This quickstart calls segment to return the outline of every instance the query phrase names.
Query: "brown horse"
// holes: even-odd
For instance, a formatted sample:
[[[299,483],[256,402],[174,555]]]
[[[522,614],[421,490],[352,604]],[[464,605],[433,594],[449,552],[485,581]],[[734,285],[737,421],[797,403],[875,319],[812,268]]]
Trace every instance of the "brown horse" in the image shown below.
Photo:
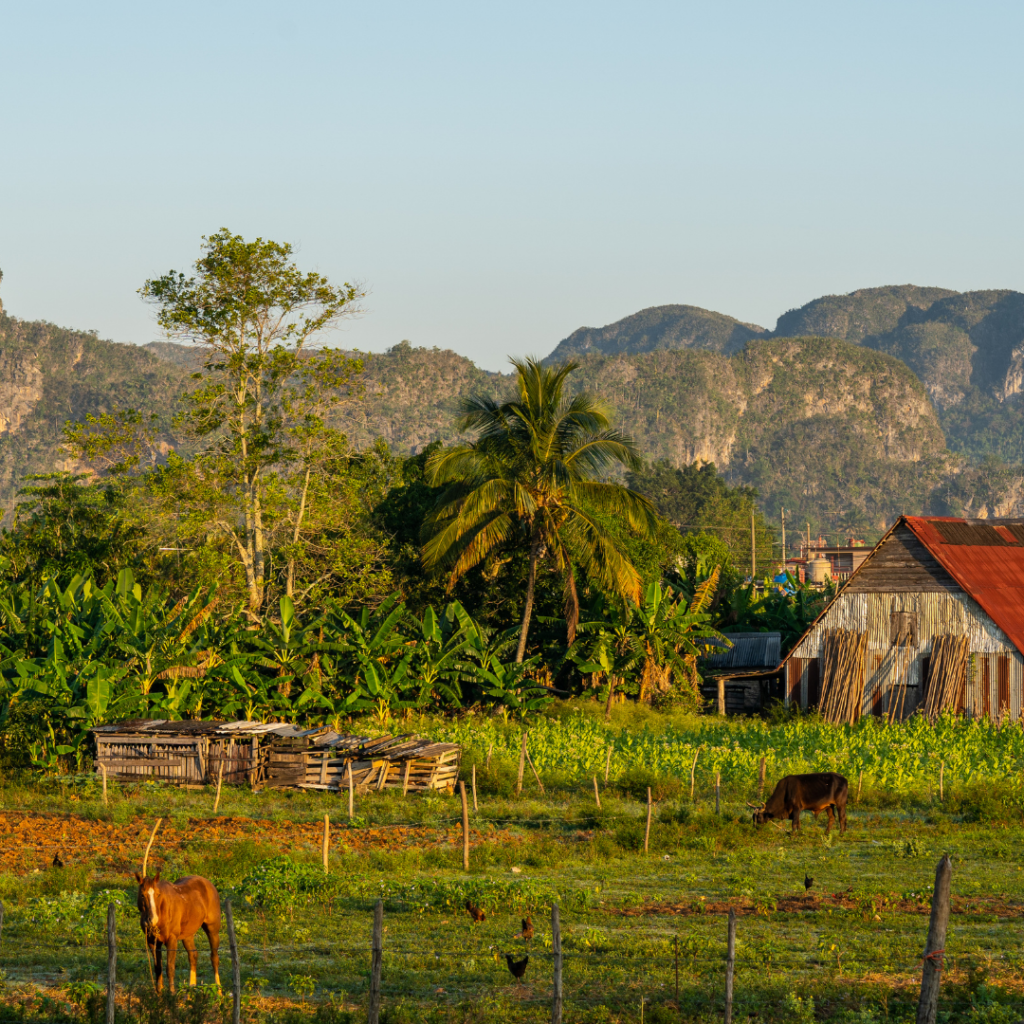
[[[172,883],[161,881],[159,869],[152,879],[135,873],[139,886],[137,905],[140,913],[140,922],[149,950],[155,961],[157,991],[162,989],[162,946],[167,946],[167,963],[170,992],[175,992],[175,962],[179,939],[188,953],[190,966],[189,985],[195,986],[197,978],[197,953],[193,937],[201,926],[209,940],[215,984],[220,987],[218,954],[220,922],[220,904],[218,892],[208,880],[199,876],[189,876]]]

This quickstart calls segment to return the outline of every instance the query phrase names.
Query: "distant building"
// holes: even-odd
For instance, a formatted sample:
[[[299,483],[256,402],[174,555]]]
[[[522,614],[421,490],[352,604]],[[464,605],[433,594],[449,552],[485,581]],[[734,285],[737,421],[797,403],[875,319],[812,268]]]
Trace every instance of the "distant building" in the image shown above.
[[[786,569],[801,582],[806,581],[806,567],[809,559],[823,558],[829,561],[832,581],[842,582],[849,578],[871,553],[872,549],[863,542],[850,537],[844,545],[829,545],[823,536],[811,541],[809,548],[805,543],[801,547],[801,556],[786,559]]]
[[[840,579],[846,572],[847,582],[779,666],[785,701],[816,707],[842,671],[855,705],[854,713],[904,718],[924,704],[931,688],[933,700],[948,689],[949,699],[945,706],[977,718],[1018,720],[1021,716],[1024,679],[1024,519],[961,519],[930,517],[901,517],[872,551],[847,546],[812,550],[836,557]],[[963,675],[955,687],[950,682],[954,669]],[[836,655],[836,644],[845,644],[845,654]],[[943,653],[933,665],[933,655],[939,648]],[[948,651],[958,652],[955,666]]]

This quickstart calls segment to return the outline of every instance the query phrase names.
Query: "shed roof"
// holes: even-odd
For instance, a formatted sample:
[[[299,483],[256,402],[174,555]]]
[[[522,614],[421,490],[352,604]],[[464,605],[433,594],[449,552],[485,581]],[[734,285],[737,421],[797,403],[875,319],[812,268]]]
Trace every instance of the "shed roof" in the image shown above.
[[[1024,519],[972,519],[941,517],[905,517],[906,524],[959,585],[974,599],[1019,650],[1024,655]]]
[[[724,634],[733,646],[702,660],[702,667],[711,670],[736,670],[750,668],[762,669],[774,667],[779,662],[781,650],[781,632],[744,632]]]

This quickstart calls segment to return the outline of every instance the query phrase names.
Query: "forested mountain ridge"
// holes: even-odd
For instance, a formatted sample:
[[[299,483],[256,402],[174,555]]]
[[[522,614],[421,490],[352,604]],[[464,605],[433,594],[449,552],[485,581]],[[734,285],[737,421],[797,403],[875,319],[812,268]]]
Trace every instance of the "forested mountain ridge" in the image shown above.
[[[937,408],[950,448],[978,460],[990,455],[1012,462],[1024,462],[1024,293],[1003,289],[960,293],[949,289],[904,285],[862,289],[843,295],[822,296],[779,317],[775,329],[770,332],[720,314],[690,306],[652,307],[599,329],[581,328],[558,344],[549,359],[597,353],[631,355],[662,349],[695,349],[731,353],[760,338],[835,337],[892,355],[906,363],[923,383]]]
[[[75,467],[61,447],[65,422],[82,420],[88,414],[98,415],[116,408],[131,407],[157,415],[164,426],[169,424],[188,375],[184,370],[139,347],[99,339],[94,333],[71,330],[42,321],[21,321],[0,311],[0,503],[5,511],[11,508],[24,476]]]
[[[757,486],[766,512],[774,517],[781,507],[825,530],[873,533],[903,510],[990,514],[1024,511],[1024,474],[1013,467],[1024,460],[1024,294],[1012,291],[958,293],[947,289],[900,286],[820,298],[782,316],[774,332],[693,307],[673,306],[642,311],[604,329],[575,331],[555,352],[575,350],[582,364],[571,387],[592,390],[613,404],[621,427],[634,435],[650,459],[663,458],[680,467],[695,460],[715,462],[731,481]],[[0,498],[9,507],[25,474],[72,467],[60,446],[63,423],[125,405],[156,413],[168,424],[196,361],[196,349],[164,342],[138,347],[104,341],[91,334],[5,317],[0,318]],[[460,397],[500,389],[508,377],[483,370],[451,350],[418,348],[404,342],[384,354],[365,356],[364,391],[331,417],[358,450],[382,436],[397,452],[417,452],[434,440],[452,441]],[[993,452],[1012,465],[1002,467],[983,459]]]
[[[729,316],[689,305],[668,305],[645,309],[603,328],[579,328],[557,346],[546,361],[560,361],[592,354],[613,355],[680,349],[697,349],[729,354],[740,350],[752,339],[769,336],[770,332],[759,326],[740,322]]]

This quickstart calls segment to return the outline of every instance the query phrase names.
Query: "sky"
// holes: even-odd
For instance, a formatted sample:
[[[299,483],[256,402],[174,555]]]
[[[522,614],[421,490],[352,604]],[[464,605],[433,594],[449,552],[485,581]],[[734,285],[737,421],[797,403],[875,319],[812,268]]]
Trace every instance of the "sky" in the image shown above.
[[[545,355],[577,327],[605,325],[646,307],[677,302],[701,306],[771,328],[781,313],[820,295],[885,284],[1024,289],[1024,205],[1021,198],[1024,5],[1018,3],[798,2],[605,3],[292,2],[40,3],[0,6],[2,117],[0,160],[0,296],[7,312],[138,344],[161,338],[153,312],[136,293],[145,280],[195,262],[203,236],[221,229],[293,244],[299,266],[367,287],[366,312],[327,340],[347,348],[380,352],[401,341],[456,350],[489,369],[505,368],[508,356]]]

